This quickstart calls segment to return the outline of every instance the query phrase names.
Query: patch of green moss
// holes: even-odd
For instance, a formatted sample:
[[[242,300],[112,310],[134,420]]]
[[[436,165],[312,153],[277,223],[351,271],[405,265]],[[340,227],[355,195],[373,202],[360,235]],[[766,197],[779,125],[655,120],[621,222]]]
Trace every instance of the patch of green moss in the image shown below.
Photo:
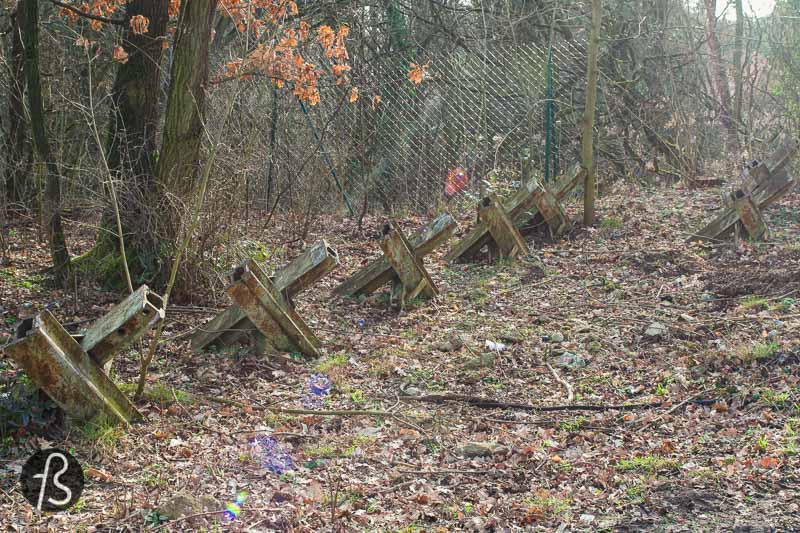
[[[662,471],[678,468],[681,465],[676,461],[650,455],[645,456],[641,456],[630,459],[624,459],[619,461],[615,466],[618,470],[625,471],[635,471],[644,472],[652,474]]]

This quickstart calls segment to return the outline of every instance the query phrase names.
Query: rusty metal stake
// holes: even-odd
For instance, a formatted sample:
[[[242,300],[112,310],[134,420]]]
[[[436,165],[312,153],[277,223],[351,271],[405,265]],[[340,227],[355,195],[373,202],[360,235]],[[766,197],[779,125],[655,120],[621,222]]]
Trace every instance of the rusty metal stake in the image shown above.
[[[321,343],[311,330],[279,291],[271,282],[255,261],[251,260],[235,270],[232,277],[233,282],[226,291],[232,299],[244,312],[268,344],[281,351],[298,351],[309,356],[318,357]]]
[[[130,401],[116,386],[104,372],[101,367],[59,323],[50,312],[46,310],[36,317],[24,320],[17,330],[16,340],[2,348],[41,389],[45,391],[69,416],[84,420],[90,419],[102,414],[113,420],[125,423],[141,418],[141,414]]]
[[[142,285],[139,289],[132,293],[78,337],[82,348],[101,366],[105,366],[112,359],[113,355],[139,339],[158,322],[164,319],[165,314],[162,297],[150,291],[146,285]]]

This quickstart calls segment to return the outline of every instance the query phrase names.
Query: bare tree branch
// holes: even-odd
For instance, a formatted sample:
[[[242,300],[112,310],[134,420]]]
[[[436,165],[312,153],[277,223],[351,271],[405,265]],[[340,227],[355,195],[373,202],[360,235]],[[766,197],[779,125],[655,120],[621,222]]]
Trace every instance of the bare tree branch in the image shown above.
[[[125,25],[126,21],[122,19],[112,19],[87,13],[81,10],[76,7],[58,0],[48,0],[53,4],[73,12],[82,17],[88,19],[110,24],[119,25]]]

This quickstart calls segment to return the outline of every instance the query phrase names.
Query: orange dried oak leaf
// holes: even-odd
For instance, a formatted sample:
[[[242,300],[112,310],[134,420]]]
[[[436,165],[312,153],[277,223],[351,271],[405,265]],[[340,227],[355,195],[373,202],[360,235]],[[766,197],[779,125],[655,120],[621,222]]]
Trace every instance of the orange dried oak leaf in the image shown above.
[[[113,59],[118,62],[123,64],[128,61],[129,55],[121,46],[115,46],[113,53]]]
[[[762,468],[768,469],[769,468],[775,468],[779,466],[779,462],[777,458],[768,456],[762,458],[758,461],[758,465]]]
[[[427,70],[431,63],[430,61],[424,65],[420,65],[416,63],[411,63],[410,65],[411,69],[408,74],[408,79],[417,85],[420,85],[425,78],[427,74]]]
[[[144,34],[148,32],[149,28],[149,19],[146,17],[141,15],[137,15],[130,18],[129,24],[133,33],[138,34]]]

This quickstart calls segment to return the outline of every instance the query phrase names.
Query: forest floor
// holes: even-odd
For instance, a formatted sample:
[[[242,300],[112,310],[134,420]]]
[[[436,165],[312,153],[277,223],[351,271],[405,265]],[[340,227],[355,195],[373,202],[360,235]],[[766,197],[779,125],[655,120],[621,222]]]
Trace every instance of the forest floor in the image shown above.
[[[147,399],[138,405],[146,420],[129,428],[48,424],[44,435],[30,428],[4,432],[0,457],[0,523],[15,531],[189,530],[400,531],[643,530],[673,531],[799,529],[800,520],[800,194],[793,192],[765,212],[773,234],[768,244],[686,245],[685,236],[718,211],[718,191],[624,188],[601,198],[600,223],[594,230],[578,226],[562,241],[530,240],[546,267],[544,275],[527,261],[495,265],[483,263],[447,266],[441,260],[447,245],[425,260],[442,295],[433,302],[416,302],[401,312],[390,308],[381,293],[361,301],[331,296],[332,289],[380,252],[377,241],[357,232],[351,220],[321,219],[305,244],[324,238],[339,251],[341,266],[296,299],[297,310],[324,342],[325,356],[313,362],[291,357],[255,357],[245,349],[193,354],[184,333],[208,320],[227,305],[224,296],[198,295],[198,301],[169,310],[164,342],[148,377]],[[9,339],[17,320],[47,306],[63,323],[97,318],[120,297],[93,287],[79,287],[77,297],[45,287],[41,273],[50,259],[33,223],[20,221],[12,225],[12,265],[0,269],[0,345]],[[51,446],[70,450],[84,466],[87,482],[80,502],[67,512],[39,516],[17,490],[20,468],[35,449]],[[302,250],[303,243],[286,244],[286,221],[278,220],[265,234],[256,223],[239,231],[273,251],[270,266],[279,267]],[[284,413],[277,409],[303,409],[309,399],[309,377],[325,374],[333,383],[320,408],[341,414]],[[138,370],[138,355],[134,349],[115,358],[114,377],[131,394]],[[66,224],[76,252],[91,246],[92,228],[83,219]],[[489,408],[461,399],[431,403],[419,397],[449,394],[523,405]],[[243,490],[248,496],[236,521],[228,524],[221,511]],[[0,378],[6,387],[20,380],[12,362],[0,359]],[[401,223],[410,231],[424,225],[426,218],[408,217]],[[467,214],[460,221],[459,235],[472,223]],[[0,389],[0,407],[13,403]]]

